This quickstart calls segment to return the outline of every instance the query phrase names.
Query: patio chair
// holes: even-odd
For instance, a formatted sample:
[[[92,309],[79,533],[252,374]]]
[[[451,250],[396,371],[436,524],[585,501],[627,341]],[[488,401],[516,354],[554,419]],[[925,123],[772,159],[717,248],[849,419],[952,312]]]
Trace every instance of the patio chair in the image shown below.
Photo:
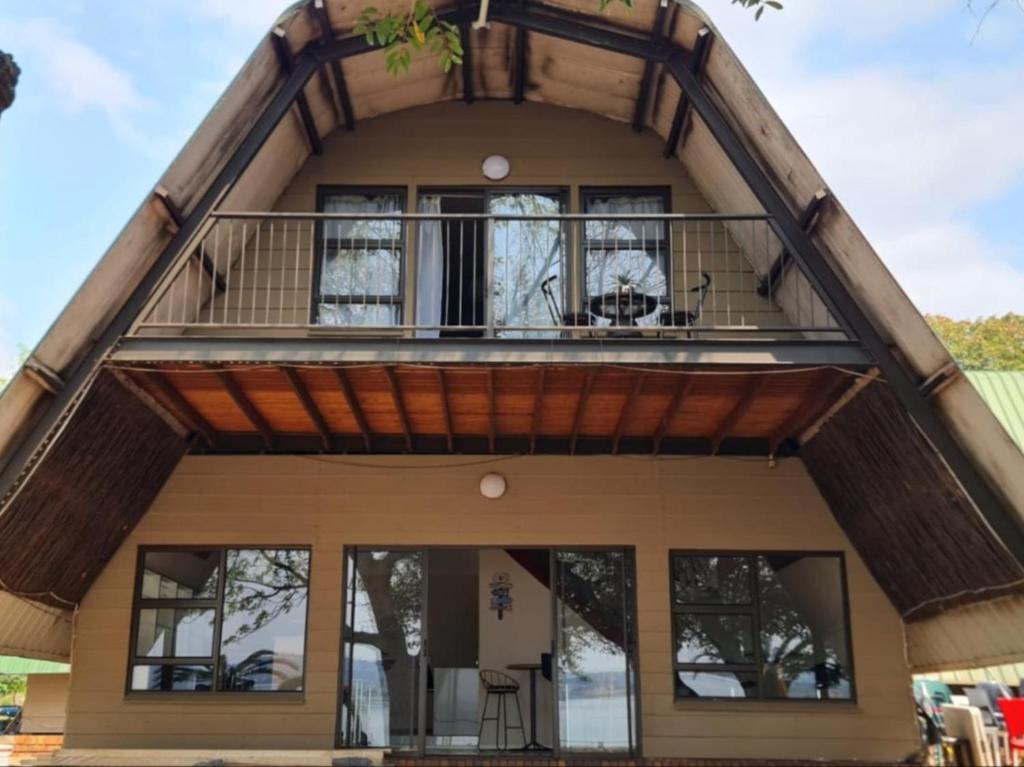
[[[1020,762],[1024,755],[1024,699],[1020,698],[1013,699],[1007,698],[1000,698],[997,702],[1003,715],[1007,733],[1011,759],[1015,764]]]
[[[680,328],[694,328],[699,322],[702,314],[705,301],[711,286],[712,279],[710,274],[703,272],[701,284],[689,289],[689,293],[696,293],[697,297],[693,308],[688,310],[679,310],[672,312],[665,311],[659,317],[659,321],[662,326]],[[687,336],[692,336],[691,332],[687,330]]]
[[[519,730],[522,736],[524,747],[526,743],[525,730],[518,698],[520,686],[517,680],[507,674],[494,670],[484,669],[479,672],[480,680],[486,692],[478,733],[478,750],[482,744],[482,737],[485,723],[491,721],[495,722],[495,748],[499,751],[508,750],[508,735],[510,730]],[[507,697],[515,704],[515,713],[519,725],[509,722],[509,705]],[[494,717],[487,716],[488,706],[493,696],[497,699],[497,707]],[[502,746],[502,734],[504,738],[504,746]]]
[[[1000,763],[992,751],[980,710],[973,706],[944,705],[943,710],[943,716],[946,733],[948,737],[958,740],[963,740],[968,742],[972,763],[980,767],[993,767]]]
[[[966,689],[966,694],[970,705],[980,709],[985,726],[992,727],[998,726],[999,718],[996,714],[997,709],[988,691],[980,686]]]

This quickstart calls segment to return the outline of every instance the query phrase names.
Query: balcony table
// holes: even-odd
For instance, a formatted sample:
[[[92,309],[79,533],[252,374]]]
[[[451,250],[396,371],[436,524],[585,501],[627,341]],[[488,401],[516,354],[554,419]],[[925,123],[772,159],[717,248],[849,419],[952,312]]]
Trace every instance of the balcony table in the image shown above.
[[[529,671],[530,685],[530,739],[521,750],[528,751],[532,750],[543,751],[549,751],[550,749],[537,741],[536,737],[537,719],[536,692],[536,672],[542,669],[541,663],[530,662],[528,663],[514,663],[506,666],[507,670],[522,671]]]

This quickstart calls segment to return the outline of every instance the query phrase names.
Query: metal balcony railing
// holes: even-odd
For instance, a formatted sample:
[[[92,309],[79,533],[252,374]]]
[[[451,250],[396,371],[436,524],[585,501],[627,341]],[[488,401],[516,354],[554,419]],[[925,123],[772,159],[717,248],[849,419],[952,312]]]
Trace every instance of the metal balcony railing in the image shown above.
[[[661,336],[695,338],[713,336],[843,337],[839,326],[794,263],[787,263],[769,218],[759,215],[516,215],[213,213],[186,256],[160,288],[135,332],[222,332],[242,329],[447,337],[542,338]]]

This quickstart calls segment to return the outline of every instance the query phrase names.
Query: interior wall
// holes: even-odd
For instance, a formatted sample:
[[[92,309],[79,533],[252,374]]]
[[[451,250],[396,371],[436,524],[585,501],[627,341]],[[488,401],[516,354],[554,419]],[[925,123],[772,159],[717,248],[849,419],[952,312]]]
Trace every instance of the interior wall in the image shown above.
[[[501,549],[485,549],[480,551],[480,668],[496,670],[516,678],[520,684],[519,700],[527,733],[529,736],[529,672],[508,670],[508,664],[539,663],[541,654],[551,652],[551,591]],[[551,745],[552,717],[552,684],[537,671],[537,711],[538,741]],[[508,573],[512,585],[513,610],[504,612],[500,621],[496,611],[490,609],[490,582],[495,573]],[[489,725],[482,741],[482,747],[494,744],[493,725]],[[493,701],[488,713],[493,716],[495,707]],[[513,733],[513,745],[518,735]],[[481,695],[481,708],[485,701]]]
[[[634,546],[636,550],[642,743],[646,756],[900,760],[917,746],[902,622],[831,515],[798,459],[767,461],[719,458],[654,460],[620,457],[520,457],[491,461],[485,469],[461,457],[376,457],[188,456],[181,463],[149,511],[107,565],[83,601],[77,620],[66,745],[72,748],[329,748],[334,744],[342,602],[342,552],[345,545]],[[672,548],[843,551],[847,563],[857,703],[673,701],[668,559]],[[226,696],[126,696],[125,681],[137,547],[145,544],[312,545],[310,608],[305,689],[297,698]],[[483,471],[500,471],[508,480],[508,494],[497,502],[483,499],[477,485]]]

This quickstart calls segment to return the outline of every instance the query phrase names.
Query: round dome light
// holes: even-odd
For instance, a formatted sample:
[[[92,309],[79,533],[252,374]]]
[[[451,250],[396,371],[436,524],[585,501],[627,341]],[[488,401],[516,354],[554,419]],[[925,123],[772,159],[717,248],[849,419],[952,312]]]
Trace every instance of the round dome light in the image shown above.
[[[510,170],[510,162],[506,157],[499,155],[491,155],[484,159],[482,166],[483,175],[489,180],[494,181],[501,181],[508,177]]]
[[[480,492],[485,498],[493,500],[502,497],[505,493],[507,489],[507,482],[503,475],[496,473],[489,473],[480,478]]]

